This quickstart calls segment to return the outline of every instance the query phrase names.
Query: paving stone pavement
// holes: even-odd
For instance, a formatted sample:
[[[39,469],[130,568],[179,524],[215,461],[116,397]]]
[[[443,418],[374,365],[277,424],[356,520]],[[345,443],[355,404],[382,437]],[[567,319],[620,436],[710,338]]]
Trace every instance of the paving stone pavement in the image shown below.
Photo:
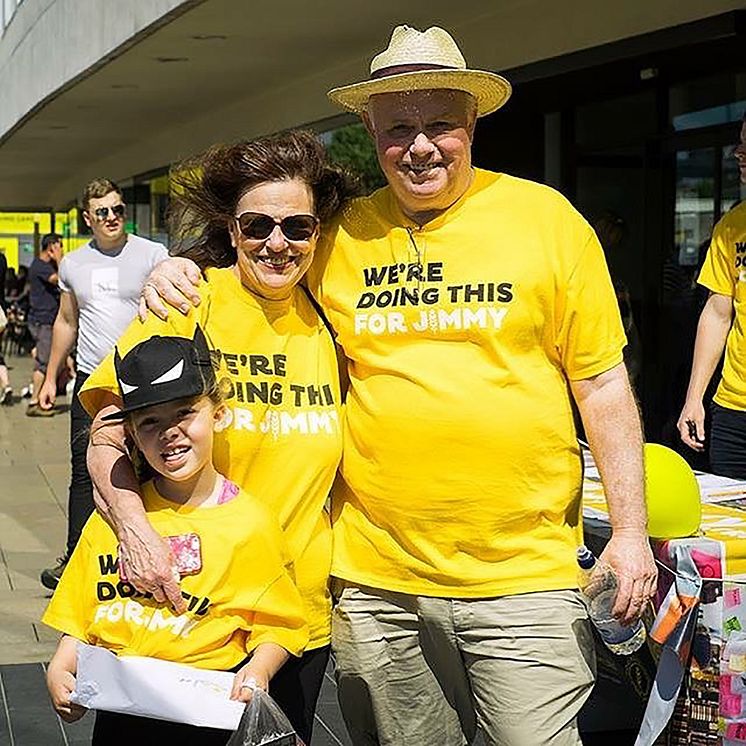
[[[56,635],[38,622],[49,597],[48,592],[39,584],[39,574],[44,567],[51,565],[63,550],[65,542],[67,488],[70,474],[68,440],[69,416],[67,399],[59,399],[59,413],[50,418],[32,418],[25,416],[26,402],[20,398],[20,389],[30,381],[31,359],[7,356],[7,361],[14,392],[14,404],[0,410],[0,665],[47,661],[56,646]]]
[[[64,548],[66,533],[67,493],[70,473],[69,456],[69,401],[63,397],[58,400],[58,414],[49,418],[25,417],[26,401],[20,399],[20,389],[30,381],[31,358],[6,356],[14,392],[13,406],[0,408],[0,746],[81,746],[89,743],[93,719],[90,715],[73,725],[64,724],[54,713],[48,700],[44,678],[45,665],[56,647],[56,634],[38,622],[50,596],[38,581],[41,570],[53,564]],[[342,723],[336,697],[336,688],[331,669],[326,674],[316,714],[316,723],[312,746],[348,746],[350,742]]]

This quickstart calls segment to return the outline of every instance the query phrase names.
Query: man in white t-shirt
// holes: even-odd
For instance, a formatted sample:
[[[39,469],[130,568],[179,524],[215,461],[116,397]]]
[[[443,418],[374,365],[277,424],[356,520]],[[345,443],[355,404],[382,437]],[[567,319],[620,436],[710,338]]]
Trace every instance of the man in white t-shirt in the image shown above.
[[[76,364],[77,375],[71,405],[71,427],[70,434],[72,473],[69,493],[68,534],[66,551],[55,566],[42,571],[41,583],[53,591],[80,536],[82,528],[94,507],[91,482],[86,465],[86,456],[90,419],[78,400],[78,392],[86,379],[113,347],[136,313],[141,289],[151,269],[168,255],[166,246],[125,232],[125,206],[121,189],[110,180],[99,178],[87,184],[83,196],[83,218],[94,236],[88,243],[63,258],[59,268],[60,308],[53,327],[51,351],[44,383],[39,394],[39,407],[49,411],[55,404],[57,375],[77,341]]]

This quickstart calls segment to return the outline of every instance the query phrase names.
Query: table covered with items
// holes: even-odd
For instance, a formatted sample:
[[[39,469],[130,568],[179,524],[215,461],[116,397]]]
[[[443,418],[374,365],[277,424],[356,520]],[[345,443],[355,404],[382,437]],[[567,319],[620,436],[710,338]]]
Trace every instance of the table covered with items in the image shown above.
[[[679,501],[676,489],[665,498],[669,503],[662,514],[676,520],[699,522],[699,528],[680,538],[653,539],[653,550],[658,564],[659,582],[654,618],[652,611],[647,620],[649,638],[647,647],[626,659],[599,648],[599,678],[624,678],[628,689],[641,701],[644,714],[637,746],[653,744],[669,746],[709,744],[740,746],[746,743],[746,482],[699,473],[695,474],[701,497],[701,517],[692,518],[692,506]],[[586,543],[599,554],[610,532],[608,512],[599,475],[589,451],[584,452],[583,514]]]

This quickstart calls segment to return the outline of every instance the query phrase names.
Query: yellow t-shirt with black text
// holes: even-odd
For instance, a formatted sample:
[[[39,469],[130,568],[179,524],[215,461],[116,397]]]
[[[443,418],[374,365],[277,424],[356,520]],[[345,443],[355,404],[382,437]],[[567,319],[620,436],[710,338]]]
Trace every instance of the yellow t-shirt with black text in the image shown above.
[[[274,643],[299,656],[309,641],[302,600],[285,564],[284,541],[277,519],[259,500],[242,491],[225,504],[202,508],[184,507],[161,498],[150,481],[143,486],[143,502],[154,529],[163,536],[195,533],[200,537],[202,568],[197,574],[182,578],[181,587],[189,610],[177,616],[170,607],[158,603],[118,577],[117,540],[113,531],[96,512],[90,517],[42,619],[45,624],[85,642],[107,648],[117,654],[147,656],[213,670],[229,670],[243,661],[260,643]]]
[[[715,293],[727,296],[733,300],[734,319],[727,337],[722,377],[713,400],[723,407],[738,410],[746,410],[746,203],[742,203],[727,213],[716,225],[706,258],[697,282]]]
[[[350,204],[318,253],[309,275],[309,286],[325,309],[349,361],[351,385],[346,399],[344,455],[333,497],[334,552],[332,574],[353,582],[394,591],[435,596],[480,597],[577,587],[575,551],[581,537],[581,466],[567,381],[593,377],[621,363],[625,337],[603,252],[591,228],[561,195],[546,186],[477,169],[472,185],[462,199],[421,229],[403,215],[388,187]]]
[[[142,340],[157,334],[192,337],[197,323],[206,334],[228,410],[228,426],[216,433],[212,459],[218,471],[273,508],[285,532],[311,631],[310,650],[329,643],[331,603],[327,588],[331,558],[331,531],[325,505],[341,455],[342,445],[340,393],[334,341],[303,291],[296,288],[289,300],[264,301],[245,290],[231,268],[208,270],[199,290],[202,302],[185,316],[173,309],[165,323],[150,313],[145,323],[134,320],[117,344],[122,355]],[[87,380],[80,394],[81,402],[91,414],[99,409],[102,390],[119,395],[112,355],[108,356]]]

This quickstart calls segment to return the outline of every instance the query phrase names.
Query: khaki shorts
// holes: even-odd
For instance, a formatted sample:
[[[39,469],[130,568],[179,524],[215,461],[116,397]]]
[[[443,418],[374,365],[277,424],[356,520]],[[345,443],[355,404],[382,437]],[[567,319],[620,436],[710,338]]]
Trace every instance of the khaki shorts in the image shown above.
[[[454,746],[471,742],[479,728],[488,743],[503,746],[577,746],[581,743],[577,728],[577,714],[593,688],[595,673],[595,656],[591,629],[584,606],[577,591],[554,591],[484,599],[453,599],[422,597],[379,590],[335,581],[338,601],[333,613],[332,644],[336,660],[340,704],[353,744],[391,746],[426,743],[430,746]]]

